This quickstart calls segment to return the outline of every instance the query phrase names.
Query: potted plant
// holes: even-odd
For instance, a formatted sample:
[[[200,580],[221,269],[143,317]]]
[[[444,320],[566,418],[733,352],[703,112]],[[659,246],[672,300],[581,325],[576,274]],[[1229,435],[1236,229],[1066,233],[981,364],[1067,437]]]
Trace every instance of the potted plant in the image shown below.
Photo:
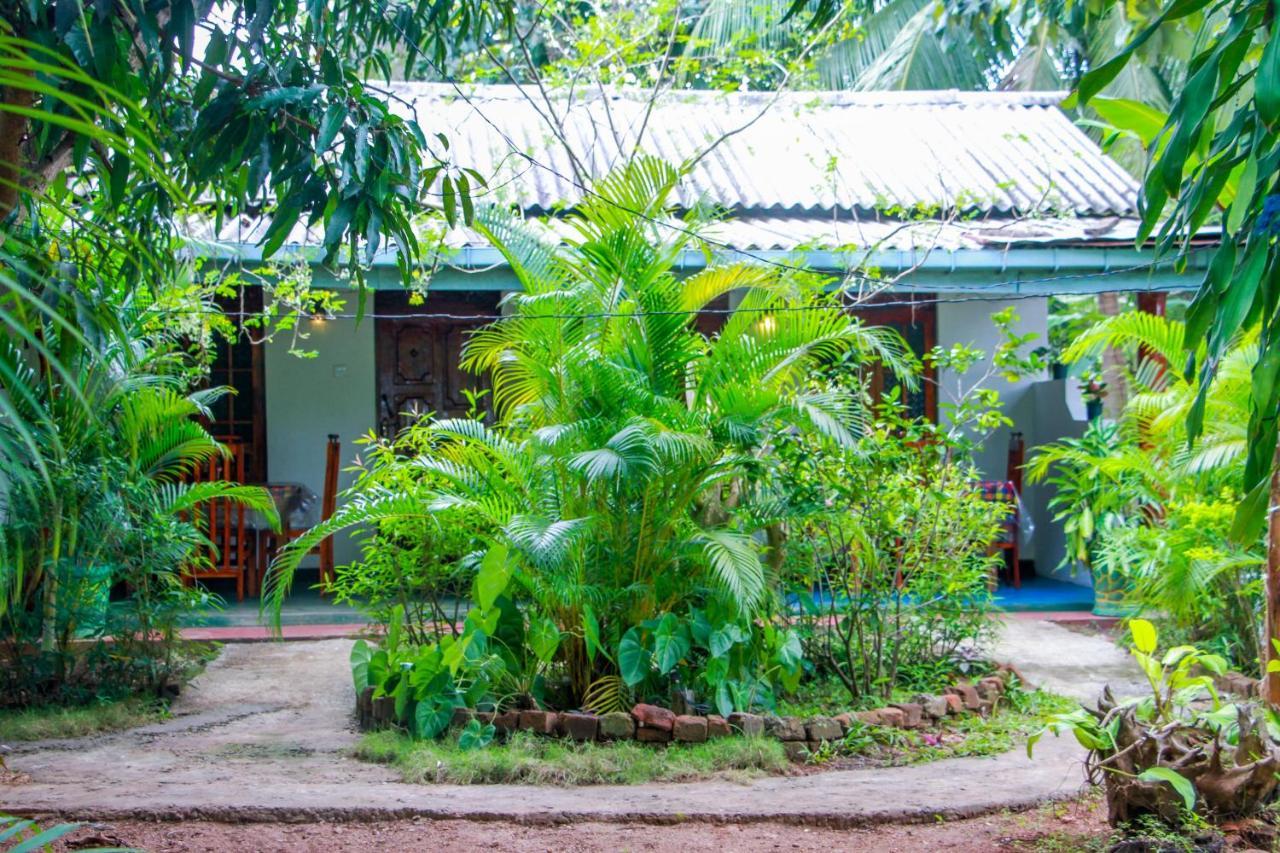
[[[1107,384],[1101,371],[1095,367],[1082,374],[1080,378],[1080,389],[1086,405],[1086,413],[1089,421],[1097,421],[1103,414],[1103,401],[1107,395]]]

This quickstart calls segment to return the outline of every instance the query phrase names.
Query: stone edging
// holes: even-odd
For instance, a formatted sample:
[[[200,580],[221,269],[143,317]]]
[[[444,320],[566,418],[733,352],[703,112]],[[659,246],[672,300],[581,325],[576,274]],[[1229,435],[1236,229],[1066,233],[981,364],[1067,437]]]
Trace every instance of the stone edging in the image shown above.
[[[679,715],[667,708],[641,703],[629,711],[600,714],[538,710],[496,712],[456,708],[451,726],[462,727],[473,719],[493,724],[497,733],[504,736],[519,730],[579,741],[607,742],[629,740],[653,744],[698,743],[735,734],[772,737],[782,742],[791,760],[801,761],[823,744],[842,739],[856,724],[909,729],[927,728],[947,716],[968,713],[988,715],[1007,688],[1007,682],[1018,673],[1012,666],[999,665],[995,674],[973,683],[961,682],[937,694],[920,694],[911,702],[893,703],[884,707],[826,717],[799,718],[732,713],[727,718],[719,715]],[[368,731],[395,727],[394,697],[373,698],[373,688],[367,688],[357,697],[356,716],[360,729]]]

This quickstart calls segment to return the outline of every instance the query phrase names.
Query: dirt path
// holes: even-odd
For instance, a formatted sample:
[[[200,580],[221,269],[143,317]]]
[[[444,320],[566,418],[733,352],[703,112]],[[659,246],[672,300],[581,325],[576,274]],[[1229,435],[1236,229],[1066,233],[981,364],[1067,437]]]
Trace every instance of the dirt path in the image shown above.
[[[592,822],[548,827],[489,822],[412,819],[372,823],[333,823],[232,825],[206,822],[163,823],[126,821],[85,828],[72,838],[91,838],[94,843],[127,846],[158,853],[223,853],[232,849],[270,853],[365,853],[378,850],[443,852],[484,850],[499,853],[614,851],[681,851],[685,853],[752,853],[756,851],[951,851],[955,853],[987,853],[991,851],[1078,850],[1107,834],[1104,811],[1090,800],[1014,814],[1003,813],[965,820],[919,825],[879,825],[865,828],[841,829],[761,823],[718,825],[688,823],[662,826]]]
[[[1149,690],[1141,671],[1128,653],[1104,637],[1070,630],[1058,624],[1045,621],[1010,618],[1005,620],[1003,629],[991,653],[994,659],[1014,663],[1028,680],[1037,686],[1088,704],[1097,699],[1104,685],[1110,684],[1117,697],[1140,695]]]
[[[103,737],[25,745],[9,756],[9,766],[30,776],[29,784],[0,789],[0,810],[62,814],[82,819],[219,820],[229,821],[384,820],[403,818],[506,820],[530,825],[584,821],[670,823],[685,821],[736,822],[773,821],[831,827],[851,827],[886,821],[917,822],[1026,807],[1079,792],[1082,782],[1078,746],[1066,739],[1047,739],[1030,761],[1020,749],[998,757],[953,759],[920,766],[831,772],[799,777],[764,778],[746,785],[723,782],[642,786],[604,786],[575,790],[527,786],[417,786],[400,783],[389,769],[356,761],[345,754],[357,739],[349,718],[354,698],[347,667],[349,640],[229,646],[175,705],[173,720]],[[1081,641],[1077,654],[1104,655],[1110,643],[1049,626]],[[1065,641],[1055,631],[1016,629],[1030,643]],[[1032,681],[1041,675],[1039,661],[1010,654]]]

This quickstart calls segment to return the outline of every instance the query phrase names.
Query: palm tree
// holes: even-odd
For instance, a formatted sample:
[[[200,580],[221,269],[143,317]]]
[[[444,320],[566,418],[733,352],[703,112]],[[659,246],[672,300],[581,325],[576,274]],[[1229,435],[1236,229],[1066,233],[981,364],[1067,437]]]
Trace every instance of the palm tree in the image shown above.
[[[857,401],[845,393],[812,390],[805,381],[820,364],[848,350],[902,370],[905,346],[895,333],[866,327],[847,314],[823,278],[789,268],[716,262],[687,277],[676,273],[682,252],[697,245],[698,216],[675,217],[670,206],[679,171],[657,159],[639,158],[597,183],[565,223],[572,234],[564,246],[545,241],[540,228],[495,209],[477,215],[482,227],[506,257],[524,289],[508,298],[505,317],[473,335],[463,353],[466,367],[492,376],[498,426],[463,419],[434,422],[428,429],[430,451],[412,463],[428,471],[434,484],[428,499],[376,492],[355,495],[336,515],[286,550],[273,567],[267,586],[277,612],[301,556],[323,537],[349,525],[462,508],[496,531],[514,561],[516,579],[537,610],[553,619],[568,638],[560,650],[577,698],[585,697],[593,681],[615,676],[618,643],[629,627],[711,597],[743,614],[758,613],[767,601],[768,575],[756,529],[743,522],[754,482],[769,452],[769,436],[781,428],[815,432],[846,442],[857,427]],[[717,333],[703,334],[696,321],[714,300],[732,292],[738,299]],[[768,563],[780,557],[781,537],[772,531]]]
[[[44,311],[20,315],[27,338],[45,342],[35,355],[11,338],[0,341],[0,376],[5,377],[9,409],[0,416],[0,443],[10,450],[0,460],[0,473],[9,485],[0,540],[0,615],[17,627],[30,614],[39,613],[40,651],[50,654],[66,647],[76,628],[59,596],[68,574],[98,569],[132,530],[154,514],[173,519],[189,517],[198,505],[217,498],[230,499],[273,518],[275,505],[263,489],[222,482],[190,483],[186,478],[198,464],[225,451],[195,419],[210,414],[208,405],[223,389],[186,393],[188,379],[153,340],[140,336],[136,325],[142,315],[129,304],[99,310],[75,288],[45,281],[41,301]],[[181,548],[162,559],[155,571],[174,578],[198,555],[197,546],[206,540],[187,522]],[[24,631],[15,626],[9,638],[22,641]]]
[[[1050,91],[1073,88],[1083,73],[1109,59],[1143,17],[1158,12],[1153,4],[1132,4],[1114,0],[1095,6],[1046,1],[992,7],[935,0],[879,0],[843,5],[827,0],[763,0],[747,3],[736,0],[710,0],[690,31],[691,55],[706,62],[742,44],[758,50],[785,50],[792,32],[839,15],[847,20],[831,31],[836,35],[811,54],[817,82],[824,89],[869,91],[946,89]],[[1132,63],[1104,94],[1166,109],[1181,73],[1173,58],[1179,45],[1162,34],[1160,43],[1148,49],[1149,63]]]

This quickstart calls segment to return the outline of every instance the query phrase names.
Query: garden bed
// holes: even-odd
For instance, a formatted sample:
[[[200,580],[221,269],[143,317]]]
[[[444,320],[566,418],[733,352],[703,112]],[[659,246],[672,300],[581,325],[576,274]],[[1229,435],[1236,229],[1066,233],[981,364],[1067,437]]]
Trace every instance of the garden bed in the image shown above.
[[[1048,714],[1071,704],[1049,693],[1023,691],[1014,680],[990,676],[974,684],[960,683],[940,693],[869,710],[808,717],[743,714],[717,715],[676,714],[668,709],[640,703],[630,713],[592,714],[529,710],[498,713],[457,709],[450,731],[438,739],[414,740],[391,724],[387,702],[364,693],[358,711],[362,727],[370,731],[355,751],[358,758],[393,765],[407,782],[421,783],[476,784],[518,783],[570,785],[689,781],[711,778],[746,779],[763,775],[799,775],[826,770],[890,766],[962,756],[999,754],[1013,748],[1018,740],[1041,726]]]

